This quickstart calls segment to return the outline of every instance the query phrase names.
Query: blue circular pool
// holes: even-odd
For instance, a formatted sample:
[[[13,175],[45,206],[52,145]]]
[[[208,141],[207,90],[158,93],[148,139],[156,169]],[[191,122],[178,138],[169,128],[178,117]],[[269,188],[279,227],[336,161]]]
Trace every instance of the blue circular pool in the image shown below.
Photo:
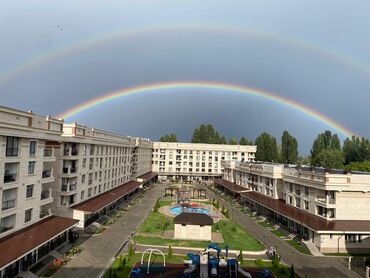
[[[200,208],[196,208],[186,207],[182,208],[181,206],[178,206],[170,208],[170,212],[175,215],[177,215],[181,213],[183,208],[184,212],[199,213],[209,214],[209,210],[208,209]]]

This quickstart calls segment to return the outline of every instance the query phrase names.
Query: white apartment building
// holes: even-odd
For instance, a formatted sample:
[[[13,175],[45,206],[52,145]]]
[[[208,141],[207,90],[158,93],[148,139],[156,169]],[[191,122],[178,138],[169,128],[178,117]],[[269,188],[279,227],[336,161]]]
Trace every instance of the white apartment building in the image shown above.
[[[153,171],[158,173],[159,179],[166,180],[177,180],[190,181],[211,180],[212,178],[221,176],[223,172],[221,162],[225,160],[253,161],[255,157],[256,146],[227,145],[213,144],[178,143],[162,142],[153,142]]]
[[[223,178],[215,181],[215,185],[228,191],[243,202],[247,206],[265,215],[290,230],[301,235],[303,239],[312,241],[323,253],[345,252],[354,253],[369,253],[370,249],[370,173],[355,172],[347,173],[341,170],[333,170],[329,172],[322,168],[300,167],[285,166],[280,164],[267,164],[232,162],[226,162]]]
[[[83,228],[90,224],[108,211],[114,208],[120,200],[137,191],[141,183],[133,180],[151,171],[151,142],[146,139],[123,136],[73,123],[71,124],[64,124],[61,147],[58,154],[57,178],[52,187],[54,194],[54,203],[49,206],[55,214],[79,220],[78,227]]]
[[[31,112],[25,112],[0,106],[0,177],[0,198],[1,202],[0,219],[0,278],[13,277],[24,271],[41,259],[50,251],[58,247],[68,241],[68,233],[75,225],[77,221],[61,217],[52,216],[47,206],[54,201],[52,188],[55,180],[55,172],[56,154],[59,147],[59,142],[63,126],[63,121],[47,117],[38,116]]]

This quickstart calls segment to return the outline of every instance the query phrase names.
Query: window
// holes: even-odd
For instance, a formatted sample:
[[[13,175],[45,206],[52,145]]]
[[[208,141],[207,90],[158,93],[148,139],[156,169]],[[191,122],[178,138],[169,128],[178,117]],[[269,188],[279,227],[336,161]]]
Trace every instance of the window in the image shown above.
[[[25,223],[29,222],[30,220],[31,222],[32,216],[32,208],[25,211]]]
[[[30,141],[29,152],[29,156],[35,156],[36,152],[36,148],[37,142],[35,141]]]
[[[35,161],[30,161],[28,165],[28,174],[30,175],[34,174],[35,170]]]
[[[18,155],[19,137],[7,137],[6,148],[6,156],[18,156]]]
[[[305,190],[305,196],[309,196],[309,189],[306,185]]]
[[[348,243],[361,243],[361,235],[349,234],[351,235],[345,235],[345,242]]]
[[[309,208],[309,203],[306,199],[304,202],[304,209],[308,210]]]
[[[0,233],[7,232],[5,231],[12,230],[14,228],[15,220],[15,214],[10,216],[2,218],[0,222]]]
[[[81,200],[85,199],[84,198],[84,190],[82,190],[81,193]]]
[[[26,198],[30,198],[34,195],[33,194],[34,185],[27,185],[26,190]]]
[[[84,183],[85,183],[86,176],[84,173],[81,178],[81,182]]]

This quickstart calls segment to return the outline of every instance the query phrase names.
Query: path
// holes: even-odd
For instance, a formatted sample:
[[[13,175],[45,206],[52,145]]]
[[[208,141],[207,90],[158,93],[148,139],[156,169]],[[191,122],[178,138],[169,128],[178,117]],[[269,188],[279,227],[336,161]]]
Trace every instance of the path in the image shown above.
[[[82,252],[52,277],[56,278],[81,278],[85,277],[92,278],[98,277],[106,267],[112,260],[117,251],[131,233],[132,231],[136,230],[146,217],[163,191],[164,187],[160,185],[157,185],[153,188],[145,192],[143,198],[141,198],[139,202],[134,205],[102,234],[98,236],[93,236],[91,237],[81,244]]]
[[[301,277],[313,278],[322,277],[328,278],[349,277],[360,278],[360,275],[346,267],[344,262],[345,258],[321,257],[315,257],[303,254],[287,244],[281,239],[275,236],[270,232],[256,223],[244,213],[237,209],[208,189],[208,196],[211,200],[213,197],[218,199],[220,203],[220,206],[224,206],[229,209],[230,215],[237,223],[268,247],[273,246],[277,247],[277,252],[281,255],[284,262],[289,265],[293,264],[296,271]]]

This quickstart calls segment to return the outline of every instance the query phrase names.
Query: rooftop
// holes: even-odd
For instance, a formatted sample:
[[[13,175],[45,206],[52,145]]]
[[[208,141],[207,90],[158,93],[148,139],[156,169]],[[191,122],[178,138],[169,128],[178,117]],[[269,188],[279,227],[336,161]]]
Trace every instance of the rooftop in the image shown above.
[[[184,212],[182,213],[181,213],[174,218],[174,224],[179,224],[198,225],[209,225],[207,226],[213,225],[213,218],[208,215],[204,213],[196,213]]]
[[[102,194],[85,201],[76,205],[71,207],[74,209],[92,213],[96,212],[124,196],[137,189],[141,184],[140,182],[130,181]]]
[[[60,234],[72,227],[79,221],[77,220],[56,216],[52,216],[44,219],[30,226],[9,235],[5,237],[0,239],[0,248],[1,252],[0,261],[0,267],[4,266],[9,263],[23,256],[27,253],[38,247],[47,241]]]

